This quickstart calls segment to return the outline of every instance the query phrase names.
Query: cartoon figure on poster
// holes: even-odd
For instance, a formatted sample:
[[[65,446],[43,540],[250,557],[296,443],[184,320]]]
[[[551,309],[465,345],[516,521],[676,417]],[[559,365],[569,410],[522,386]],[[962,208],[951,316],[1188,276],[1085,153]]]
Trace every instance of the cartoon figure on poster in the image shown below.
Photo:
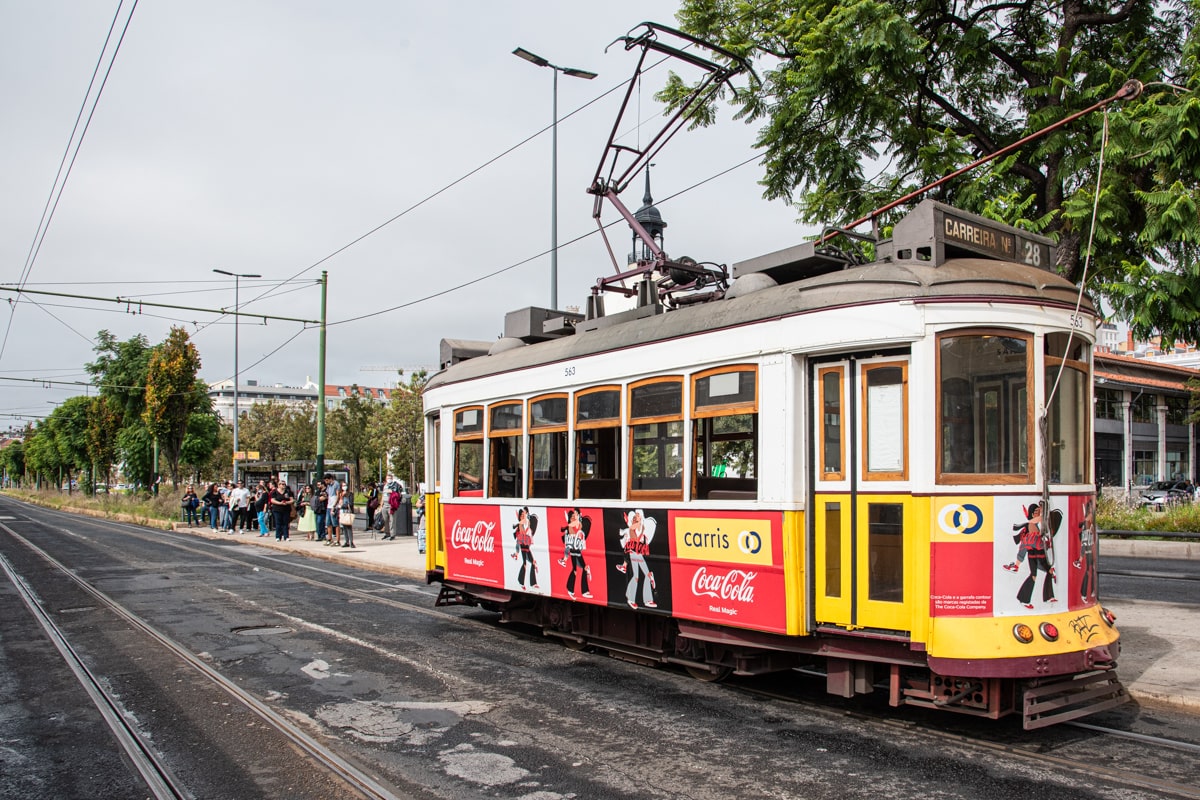
[[[1032,596],[1040,572],[1044,573],[1042,580],[1042,601],[1048,603],[1058,602],[1053,591],[1057,578],[1054,568],[1054,537],[1062,522],[1062,512],[1055,509],[1050,510],[1047,532],[1042,531],[1043,515],[1041,505],[1035,502],[1023,509],[1026,520],[1013,525],[1014,534],[1013,539],[1018,548],[1015,560],[1003,566],[1006,571],[1017,572],[1023,562],[1028,564],[1029,574],[1017,593],[1017,600],[1027,609],[1033,609]]]
[[[584,552],[592,521],[577,508],[567,510],[567,524],[560,529],[564,548],[564,556],[557,563],[565,568],[569,559],[570,571],[566,584],[567,594],[574,600],[577,572],[580,577],[581,596],[589,599],[593,597],[589,587],[591,572],[590,567],[585,564]]]
[[[517,521],[513,527],[515,550],[510,556],[514,559],[521,558],[521,563],[517,579],[522,589],[526,589],[526,571],[528,567],[529,588],[538,589],[536,573],[536,562],[531,549],[538,525],[538,518],[536,514],[531,514],[528,507],[522,507],[517,510]]]
[[[639,584],[641,588],[642,605],[648,608],[657,608],[654,592],[655,588],[654,576],[645,559],[656,530],[657,522],[653,517],[647,517],[641,509],[636,509],[624,515],[626,527],[620,530],[620,542],[628,562],[617,567],[622,573],[628,569],[629,579],[626,591],[626,600],[631,608],[638,609],[637,603]]]
[[[1082,601],[1087,602],[1091,597],[1097,585],[1096,572],[1096,555],[1098,539],[1098,534],[1095,518],[1095,512],[1096,504],[1094,499],[1087,499],[1083,505],[1083,517],[1078,526],[1080,547],[1079,558],[1071,564],[1074,569],[1082,570],[1079,593]]]

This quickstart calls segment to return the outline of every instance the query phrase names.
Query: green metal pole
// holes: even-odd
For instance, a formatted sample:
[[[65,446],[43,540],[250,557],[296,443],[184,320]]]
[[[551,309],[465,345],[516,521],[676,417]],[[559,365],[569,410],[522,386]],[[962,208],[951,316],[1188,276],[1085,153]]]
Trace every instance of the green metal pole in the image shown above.
[[[317,418],[317,439],[316,470],[318,481],[325,471],[325,409],[326,359],[326,312],[327,290],[327,271],[322,271],[321,278],[321,306],[319,336],[318,393]]]

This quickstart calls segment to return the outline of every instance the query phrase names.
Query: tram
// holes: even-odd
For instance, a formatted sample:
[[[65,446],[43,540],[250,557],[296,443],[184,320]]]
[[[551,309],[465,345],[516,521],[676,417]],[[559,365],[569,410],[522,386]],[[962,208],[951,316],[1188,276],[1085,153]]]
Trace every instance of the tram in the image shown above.
[[[658,269],[641,271],[627,309],[606,314],[594,296],[585,315],[530,309],[507,314],[504,337],[490,345],[443,339],[442,365],[425,388],[427,579],[442,584],[438,603],[478,605],[564,641],[646,664],[676,664],[703,680],[787,670],[819,671],[834,696],[883,693],[892,706],[921,706],[993,719],[1018,714],[1029,729],[1093,713],[1128,699],[1116,675],[1120,633],[1098,598],[1091,421],[1092,357],[1098,315],[1081,289],[1056,274],[1053,241],[926,199],[896,222],[889,236],[835,249],[820,239],[722,268],[659,258]]]

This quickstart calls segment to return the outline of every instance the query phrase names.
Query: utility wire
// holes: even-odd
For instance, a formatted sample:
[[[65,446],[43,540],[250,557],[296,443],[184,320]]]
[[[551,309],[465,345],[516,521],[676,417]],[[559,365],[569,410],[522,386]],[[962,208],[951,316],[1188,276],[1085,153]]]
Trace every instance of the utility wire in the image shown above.
[[[47,202],[48,212],[45,207],[19,282],[22,287],[31,272],[47,233],[84,139],[88,130],[137,6],[138,0],[134,1],[111,56],[82,130],[76,141],[75,133],[79,128],[79,122],[109,44],[124,2],[120,0],[95,68],[58,170]],[[4,337],[0,344],[0,359],[3,358],[15,314],[15,306],[11,306]],[[62,166],[71,150],[72,140],[76,146],[64,173]]]
[[[326,328],[355,322],[389,313],[429,301],[468,287],[527,264],[549,253],[549,249],[536,254],[509,265],[440,291],[391,307],[361,315],[327,323]],[[749,158],[666,197],[656,204],[663,205],[682,195],[759,159],[762,155],[756,154]],[[561,243],[559,250],[563,249],[599,233],[599,228]],[[604,225],[605,230],[625,221],[622,217]]]

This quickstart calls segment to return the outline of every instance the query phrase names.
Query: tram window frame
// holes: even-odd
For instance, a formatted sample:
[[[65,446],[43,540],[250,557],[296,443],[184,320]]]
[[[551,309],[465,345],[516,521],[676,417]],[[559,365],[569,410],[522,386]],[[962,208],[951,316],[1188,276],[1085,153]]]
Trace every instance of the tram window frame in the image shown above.
[[[889,360],[863,363],[860,368],[862,441],[861,466],[862,480],[867,481],[907,481],[909,469],[909,360]],[[871,374],[895,369],[900,370],[900,429],[899,434],[886,434],[887,427],[880,424],[873,428],[879,413],[873,409],[874,396],[872,392]],[[887,435],[897,436],[900,448],[899,469],[872,469],[879,441],[877,430]]]
[[[454,474],[453,493],[455,497],[475,498],[484,496],[483,478],[484,474],[484,430],[485,408],[481,404],[459,408],[454,411]],[[465,422],[466,415],[475,412],[479,421],[469,423]],[[476,469],[476,474],[465,471],[472,468]],[[474,463],[463,463],[468,460]]]
[[[425,472],[427,485],[432,487],[433,491],[440,491],[441,463],[441,415],[439,410],[426,415],[426,424],[427,438],[425,446],[429,455],[427,468]]]
[[[621,452],[623,411],[622,388],[616,384],[589,387],[575,392],[572,398],[572,417],[574,421],[573,494],[576,499],[622,499],[621,482],[622,456]],[[580,417],[590,412],[592,405],[589,398],[603,394],[615,401],[612,409],[600,409],[608,412],[602,416]]]
[[[935,341],[936,363],[936,483],[941,484],[978,485],[993,484],[1011,485],[1033,483],[1034,463],[1034,425],[1029,423],[1034,418],[1034,370],[1037,359],[1033,334],[1027,331],[1002,328],[963,328],[944,331],[938,334]],[[1010,339],[1023,341],[1025,348],[1024,374],[1013,372],[987,374],[982,371],[968,374],[968,378],[953,377],[964,383],[971,406],[969,422],[972,448],[979,447],[987,434],[981,412],[976,412],[973,405],[978,397],[977,388],[994,385],[1000,387],[998,397],[1005,407],[997,416],[1007,457],[1018,464],[1024,461],[1025,471],[986,471],[983,464],[974,471],[949,470],[946,465],[947,437],[953,432],[947,427],[945,386],[944,343],[950,339]],[[960,425],[957,431],[967,430]]]
[[[529,435],[528,444],[528,497],[533,498],[562,499],[568,498],[568,486],[570,458],[570,431],[571,407],[569,395],[565,392],[548,394],[530,398],[527,402],[526,416]],[[560,400],[563,404],[563,413],[561,419],[535,416],[536,405]],[[539,449],[550,462],[547,466],[550,475],[539,477]]]
[[[758,371],[756,365],[731,365],[702,371],[691,376],[692,461],[693,465],[691,498],[698,500],[756,500],[758,495],[759,418],[758,413]],[[750,442],[746,475],[735,477],[713,475],[712,449],[716,444]],[[722,395],[733,399],[713,401],[710,393],[714,377],[737,376],[737,388],[735,393]],[[748,417],[749,431],[742,424],[738,430],[718,431],[719,420],[728,420],[737,426],[737,417]],[[749,388],[744,384],[747,374],[750,378]]]
[[[1093,407],[1088,394],[1091,386],[1090,349],[1085,341],[1076,336],[1072,337],[1065,333],[1049,333],[1044,338],[1044,362],[1045,390],[1048,397],[1062,365],[1062,376],[1058,383],[1058,390],[1047,406],[1047,449],[1052,483],[1079,484],[1091,483],[1090,477],[1093,465],[1092,413],[1086,413]],[[1077,470],[1066,480],[1062,474],[1065,455],[1072,453]],[[1074,411],[1075,415],[1070,436],[1064,429],[1063,417]],[[1062,353],[1069,338],[1073,346],[1068,358],[1062,358]],[[1074,398],[1067,397],[1067,392],[1073,392]]]
[[[628,462],[628,492],[631,499],[668,501],[684,499],[684,480],[685,446],[683,405],[684,395],[684,378],[680,375],[653,377],[629,384],[626,395],[629,409],[627,426],[629,445]],[[652,452],[655,456],[657,474],[638,475],[639,458]],[[660,392],[656,390],[674,384],[677,392]],[[674,475],[669,474],[671,464],[678,464]],[[675,457],[671,457],[671,448],[678,448]],[[645,390],[646,394],[639,398],[638,393]]]
[[[486,497],[521,499],[525,492],[524,481],[525,471],[522,445],[525,419],[525,403],[519,400],[506,400],[491,404],[487,408],[487,432],[488,446],[487,450],[488,480],[486,487]],[[511,416],[515,409],[516,427],[508,423],[497,425],[506,414]]]
[[[818,456],[819,460],[820,480],[825,481],[841,481],[846,479],[846,438],[847,402],[846,398],[847,380],[847,367],[844,363],[834,366],[819,368],[817,374],[817,400],[820,405],[821,433]],[[838,378],[837,396],[838,402],[835,413],[831,415],[826,396],[826,380],[831,374]],[[837,469],[828,469],[830,444],[836,444],[837,452]],[[831,424],[831,416],[836,417],[836,424]]]

